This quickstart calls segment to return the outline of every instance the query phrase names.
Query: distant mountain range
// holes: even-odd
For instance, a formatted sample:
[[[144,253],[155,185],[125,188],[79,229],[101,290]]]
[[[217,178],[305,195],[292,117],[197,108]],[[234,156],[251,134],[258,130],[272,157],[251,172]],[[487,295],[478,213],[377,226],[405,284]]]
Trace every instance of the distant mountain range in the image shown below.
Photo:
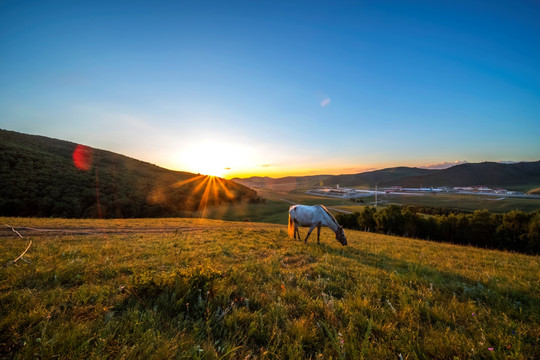
[[[374,188],[376,184],[380,187],[399,186],[409,187],[474,186],[504,187],[510,189],[526,191],[540,186],[540,161],[533,162],[503,163],[490,162],[476,163],[466,163],[440,170],[423,169],[412,167],[397,167],[349,175],[323,175],[275,178],[264,177],[236,178],[231,180],[254,188],[267,188],[277,190],[291,190],[318,186],[367,187]]]
[[[204,206],[256,198],[256,192],[242,185],[227,180],[184,172],[172,171],[118,154],[112,152],[80,146],[76,143],[40,136],[30,135],[0,129],[0,216],[20,216],[63,217],[77,218],[82,217],[144,217],[189,216]]]

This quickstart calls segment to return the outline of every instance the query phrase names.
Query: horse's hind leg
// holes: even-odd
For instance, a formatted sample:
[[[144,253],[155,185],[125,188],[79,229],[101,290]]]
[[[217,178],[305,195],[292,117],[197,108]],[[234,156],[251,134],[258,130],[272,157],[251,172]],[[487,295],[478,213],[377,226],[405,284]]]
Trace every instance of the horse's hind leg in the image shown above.
[[[297,234],[298,236],[298,240],[302,239],[300,237],[298,226],[298,225],[295,221],[294,226],[294,237],[295,241],[297,238]]]

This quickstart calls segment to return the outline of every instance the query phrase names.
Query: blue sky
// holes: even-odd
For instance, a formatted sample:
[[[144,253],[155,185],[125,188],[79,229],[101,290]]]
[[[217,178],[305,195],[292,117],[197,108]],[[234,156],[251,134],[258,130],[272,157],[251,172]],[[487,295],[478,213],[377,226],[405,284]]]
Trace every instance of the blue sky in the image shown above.
[[[276,176],[321,173],[351,173],[397,165],[418,166],[450,161],[540,160],[540,3],[533,1],[350,1],[280,1],[90,1],[1,1],[0,6],[0,128],[59,138],[109,150],[174,169],[230,176],[267,175]]]

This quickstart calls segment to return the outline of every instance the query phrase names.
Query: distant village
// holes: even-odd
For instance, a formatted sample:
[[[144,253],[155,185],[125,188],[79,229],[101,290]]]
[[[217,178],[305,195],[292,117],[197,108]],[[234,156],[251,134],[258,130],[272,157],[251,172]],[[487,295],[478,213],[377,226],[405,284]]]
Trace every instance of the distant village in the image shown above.
[[[343,198],[352,199],[360,197],[375,195],[426,195],[449,194],[461,194],[484,195],[500,196],[523,197],[538,197],[522,193],[499,188],[491,188],[484,186],[450,187],[435,187],[413,188],[395,186],[381,189],[367,190],[348,188],[343,188],[338,185],[334,187],[324,187],[308,190],[308,194]]]

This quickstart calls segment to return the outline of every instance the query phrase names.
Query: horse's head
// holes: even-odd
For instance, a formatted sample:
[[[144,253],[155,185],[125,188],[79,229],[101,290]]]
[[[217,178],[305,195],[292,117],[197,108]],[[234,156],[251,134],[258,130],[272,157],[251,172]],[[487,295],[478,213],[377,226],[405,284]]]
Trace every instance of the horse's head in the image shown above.
[[[336,231],[336,238],[341,244],[345,246],[347,245],[347,241],[343,228],[343,226],[340,226],[338,229],[337,233]]]

